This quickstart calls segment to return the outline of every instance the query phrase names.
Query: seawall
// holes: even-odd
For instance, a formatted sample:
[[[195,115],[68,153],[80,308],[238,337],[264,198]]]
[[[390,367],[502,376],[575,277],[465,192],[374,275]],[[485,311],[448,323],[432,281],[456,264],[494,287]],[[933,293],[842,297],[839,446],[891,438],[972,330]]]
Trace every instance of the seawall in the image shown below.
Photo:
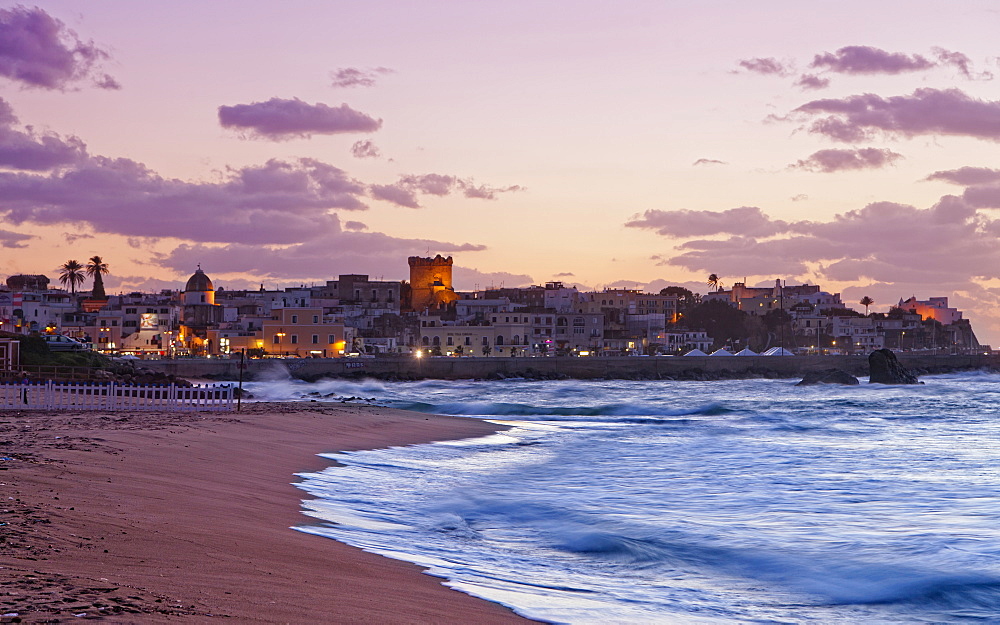
[[[277,374],[308,380],[331,377],[398,379],[472,379],[518,377],[541,378],[608,379],[728,379],[761,377],[778,378],[798,378],[808,371],[839,369],[858,376],[868,376],[868,355],[840,356],[808,355],[780,357],[718,357],[611,357],[589,358],[563,357],[522,358],[484,357],[434,357],[390,356],[372,358],[302,359],[277,359],[247,360],[243,379],[250,380]],[[896,354],[901,364],[919,375],[978,369],[1000,370],[1000,355],[928,355],[904,352]],[[141,362],[142,367],[184,378],[205,378],[221,380],[237,380],[240,374],[238,359],[177,359]]]

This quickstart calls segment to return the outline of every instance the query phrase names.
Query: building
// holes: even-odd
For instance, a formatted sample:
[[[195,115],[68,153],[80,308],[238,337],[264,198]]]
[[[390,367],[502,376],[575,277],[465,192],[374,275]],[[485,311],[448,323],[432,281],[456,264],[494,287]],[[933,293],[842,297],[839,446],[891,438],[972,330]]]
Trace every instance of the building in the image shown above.
[[[438,255],[433,258],[409,257],[408,262],[410,269],[409,294],[409,306],[410,310],[420,313],[427,311],[443,312],[449,309],[459,297],[455,292],[452,282],[452,274],[453,260],[451,256],[444,258]]]
[[[961,320],[963,315],[961,311],[948,307],[948,297],[932,297],[925,301],[919,301],[913,296],[904,302],[901,298],[897,308],[913,313],[918,314],[924,319],[932,319],[944,325],[951,325]]]
[[[193,275],[189,278],[181,295],[181,316],[180,339],[184,346],[191,354],[200,355],[215,353],[218,346],[213,344],[207,330],[217,328],[223,317],[223,307],[215,303],[216,294],[212,281],[203,271],[199,265]]]
[[[364,347],[354,345],[353,337],[345,336],[345,325],[324,314],[322,308],[285,308],[275,309],[269,319],[263,321],[263,326],[259,334],[258,347],[263,349],[266,354],[282,356],[315,357],[342,357],[349,351],[348,347]]]

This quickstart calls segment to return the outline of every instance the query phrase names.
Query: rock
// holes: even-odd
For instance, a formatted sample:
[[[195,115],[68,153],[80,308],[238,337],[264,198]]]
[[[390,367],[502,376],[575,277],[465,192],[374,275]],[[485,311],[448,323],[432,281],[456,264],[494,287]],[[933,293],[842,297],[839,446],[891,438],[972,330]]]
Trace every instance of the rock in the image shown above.
[[[829,369],[820,371],[807,371],[801,381],[796,384],[796,386],[824,384],[858,385],[859,381],[856,377],[844,371],[835,369]]]
[[[888,349],[880,349],[872,352],[869,356],[869,382],[884,384],[921,384],[915,375],[909,371],[899,363],[894,353]]]

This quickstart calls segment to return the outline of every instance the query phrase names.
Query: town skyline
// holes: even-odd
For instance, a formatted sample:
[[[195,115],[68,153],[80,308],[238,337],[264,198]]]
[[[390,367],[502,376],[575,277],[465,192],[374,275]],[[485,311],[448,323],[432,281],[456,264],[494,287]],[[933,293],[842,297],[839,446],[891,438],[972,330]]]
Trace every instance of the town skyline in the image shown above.
[[[983,343],[1000,343],[1000,222],[993,218],[1000,205],[1000,104],[992,87],[1000,65],[992,34],[1000,16],[987,2],[880,4],[845,2],[824,10],[783,1],[752,7],[724,2],[697,6],[641,2],[614,8],[598,3],[435,4],[419,7],[389,1],[347,6],[219,2],[140,6],[118,1],[90,7],[59,0],[41,6],[0,1],[0,103],[0,256],[6,275],[42,273],[54,279],[59,263],[101,255],[112,267],[104,282],[109,293],[177,288],[199,263],[225,288],[279,287],[320,282],[345,271],[405,280],[407,255],[453,255],[457,290],[561,282],[586,290],[635,287],[652,293],[674,284],[703,294],[709,274],[755,286],[774,282],[819,284],[854,308],[864,295],[874,298],[873,312],[884,312],[901,298],[946,296],[972,319]],[[891,28],[904,5],[907,29]]]

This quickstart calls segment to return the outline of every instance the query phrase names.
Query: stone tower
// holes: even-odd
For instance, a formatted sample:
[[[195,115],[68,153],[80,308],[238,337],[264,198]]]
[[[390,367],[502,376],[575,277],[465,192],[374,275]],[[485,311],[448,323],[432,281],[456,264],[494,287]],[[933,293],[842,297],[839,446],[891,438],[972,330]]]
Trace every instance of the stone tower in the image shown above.
[[[414,257],[409,257],[408,262],[410,269],[411,306],[413,310],[418,312],[440,310],[446,309],[458,299],[452,285],[452,272],[453,260],[451,256],[444,258],[437,254],[434,258]]]

